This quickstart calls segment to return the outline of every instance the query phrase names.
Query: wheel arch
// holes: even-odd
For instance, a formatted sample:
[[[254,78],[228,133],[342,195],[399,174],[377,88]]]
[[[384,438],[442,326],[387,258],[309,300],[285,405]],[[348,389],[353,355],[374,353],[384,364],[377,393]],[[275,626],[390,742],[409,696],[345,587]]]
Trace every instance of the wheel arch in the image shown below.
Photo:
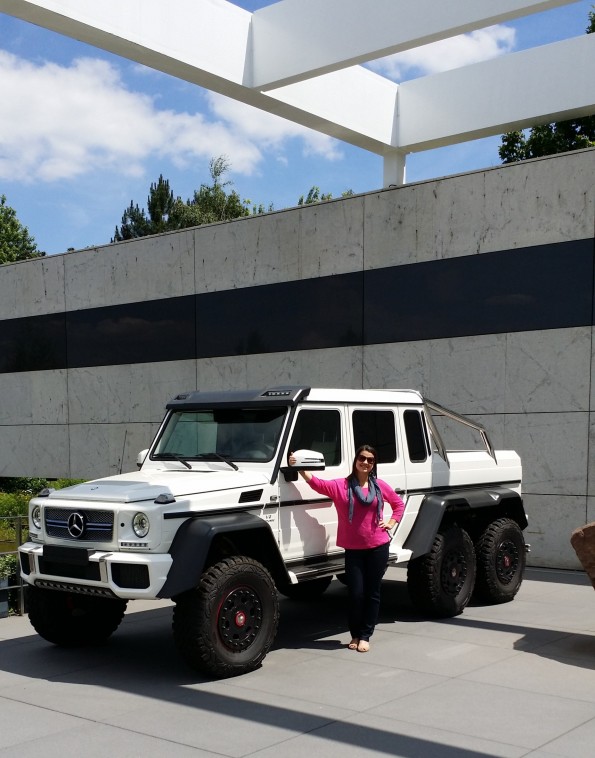
[[[484,488],[434,493],[425,496],[420,506],[419,512],[412,529],[404,543],[404,548],[412,551],[412,559],[427,554],[431,550],[435,538],[441,526],[457,525],[465,529],[474,540],[488,524],[496,518],[507,517],[513,519],[523,531],[528,524],[521,496],[515,491],[504,487]]]
[[[259,561],[268,569],[276,583],[287,579],[287,573],[273,534],[268,524],[256,515],[248,513],[235,513],[203,517],[192,517],[182,523],[176,533],[169,552],[172,558],[172,563],[166,581],[158,594],[159,598],[171,598],[196,587],[205,568],[222,557],[237,554],[245,555]]]

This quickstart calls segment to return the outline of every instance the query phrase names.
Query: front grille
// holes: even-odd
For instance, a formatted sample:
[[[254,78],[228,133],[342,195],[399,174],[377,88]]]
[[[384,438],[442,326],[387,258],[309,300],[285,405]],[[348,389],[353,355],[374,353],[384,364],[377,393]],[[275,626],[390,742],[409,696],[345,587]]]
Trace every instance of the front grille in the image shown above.
[[[111,542],[113,537],[113,529],[114,515],[113,511],[45,507],[45,525],[47,536],[69,540],[79,540],[97,542]],[[69,530],[69,519],[71,527]]]

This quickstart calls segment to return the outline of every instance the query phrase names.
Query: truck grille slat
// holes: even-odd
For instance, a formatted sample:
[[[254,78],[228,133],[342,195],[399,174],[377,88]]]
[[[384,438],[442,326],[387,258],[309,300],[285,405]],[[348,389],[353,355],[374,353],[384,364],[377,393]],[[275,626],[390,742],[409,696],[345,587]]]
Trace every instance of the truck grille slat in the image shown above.
[[[49,507],[45,511],[45,526],[48,536],[61,539],[82,541],[91,539],[95,542],[110,542],[113,538],[113,531],[114,513],[110,511],[103,511]],[[79,529],[72,529],[71,518],[75,513],[78,517],[76,525]]]

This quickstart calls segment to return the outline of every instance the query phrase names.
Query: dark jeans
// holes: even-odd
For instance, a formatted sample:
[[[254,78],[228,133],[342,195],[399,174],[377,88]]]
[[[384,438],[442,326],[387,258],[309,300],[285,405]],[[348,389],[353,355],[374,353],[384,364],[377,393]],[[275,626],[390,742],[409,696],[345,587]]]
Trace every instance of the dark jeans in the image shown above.
[[[348,622],[351,636],[357,639],[369,640],[374,630],[379,614],[381,581],[386,571],[389,553],[389,543],[374,548],[359,550],[345,550],[345,572],[349,598]]]

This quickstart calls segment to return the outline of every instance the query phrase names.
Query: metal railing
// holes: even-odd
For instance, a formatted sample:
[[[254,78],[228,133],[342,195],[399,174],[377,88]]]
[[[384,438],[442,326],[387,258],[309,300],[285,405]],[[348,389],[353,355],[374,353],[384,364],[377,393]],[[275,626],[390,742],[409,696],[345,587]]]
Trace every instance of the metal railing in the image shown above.
[[[28,535],[28,518],[24,516],[1,516],[0,521],[0,558],[4,556],[15,556],[14,565],[14,570],[8,575],[5,561],[1,562],[6,569],[0,575],[0,618],[7,616],[10,611],[24,616],[25,608],[25,585],[20,576],[18,553],[18,546],[24,542]]]

